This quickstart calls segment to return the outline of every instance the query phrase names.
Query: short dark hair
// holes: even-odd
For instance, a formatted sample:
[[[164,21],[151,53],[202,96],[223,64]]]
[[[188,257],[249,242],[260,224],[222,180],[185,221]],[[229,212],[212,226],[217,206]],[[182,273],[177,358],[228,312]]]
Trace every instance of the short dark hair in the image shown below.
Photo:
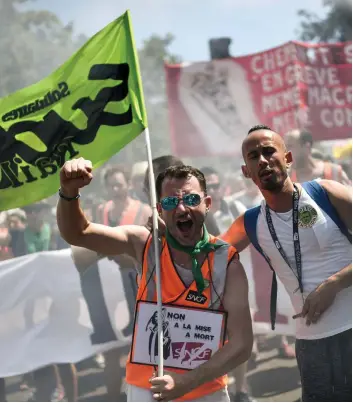
[[[206,181],[203,173],[199,170],[191,166],[185,165],[178,165],[174,166],[170,166],[158,175],[156,182],[156,189],[158,201],[161,197],[162,191],[162,185],[165,178],[187,179],[193,176],[197,179],[200,185],[202,191],[207,195],[207,190]]]
[[[313,138],[311,133],[309,131],[305,130],[304,130],[300,132],[299,138],[299,142],[302,146],[309,142],[310,146],[312,146],[313,142]]]
[[[256,125],[252,126],[248,132],[248,135],[255,131],[260,130],[266,130],[273,131],[269,126],[261,124]]]
[[[160,173],[164,172],[168,167],[173,166],[181,166],[185,164],[178,158],[172,155],[162,155],[164,156],[157,157],[152,160],[152,164],[153,170],[154,173],[156,178],[158,177]],[[149,191],[149,169],[148,167],[145,174],[144,183],[144,189],[147,194]]]
[[[103,179],[105,184],[107,184],[108,179],[112,176],[117,173],[121,173],[123,174],[126,181],[128,183],[130,182],[131,174],[130,170],[125,166],[124,165],[116,164],[118,165],[113,165],[107,168],[104,174]]]

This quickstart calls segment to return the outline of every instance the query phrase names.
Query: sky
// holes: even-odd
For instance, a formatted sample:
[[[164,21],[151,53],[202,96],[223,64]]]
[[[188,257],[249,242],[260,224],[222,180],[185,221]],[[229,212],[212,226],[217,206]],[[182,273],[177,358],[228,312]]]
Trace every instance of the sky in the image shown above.
[[[37,0],[29,3],[31,8],[50,10],[57,14],[64,24],[73,20],[76,34],[83,33],[90,37],[120,15],[127,9],[131,10],[132,20],[136,43],[138,48],[143,44],[143,40],[154,34],[164,35],[169,32],[175,36],[175,40],[170,48],[171,52],[180,56],[183,61],[198,61],[209,60],[209,54],[208,39],[226,36],[232,39],[230,50],[231,56],[238,56],[257,52],[272,48],[293,39],[298,39],[299,18],[296,12],[302,8],[314,12],[322,18],[327,12],[322,6],[322,0]]]

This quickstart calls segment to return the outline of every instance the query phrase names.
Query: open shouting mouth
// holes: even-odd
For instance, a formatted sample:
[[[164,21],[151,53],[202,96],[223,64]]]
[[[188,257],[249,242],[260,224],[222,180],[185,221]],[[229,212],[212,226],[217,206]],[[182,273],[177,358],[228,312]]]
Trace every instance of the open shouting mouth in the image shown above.
[[[177,219],[176,224],[177,227],[179,231],[182,235],[187,236],[192,230],[194,226],[193,220],[189,217],[181,217]]]

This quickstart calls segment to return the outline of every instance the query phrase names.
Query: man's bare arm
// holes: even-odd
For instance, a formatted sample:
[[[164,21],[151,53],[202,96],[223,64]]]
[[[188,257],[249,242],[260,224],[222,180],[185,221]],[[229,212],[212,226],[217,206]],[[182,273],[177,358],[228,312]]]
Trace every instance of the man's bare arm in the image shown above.
[[[136,260],[132,258],[125,254],[123,255],[105,256],[96,252],[82,247],[76,246],[71,246],[72,256],[74,262],[76,267],[79,272],[83,272],[95,263],[104,258],[108,258],[110,260],[114,260],[118,264],[121,269],[135,267],[136,263]]]
[[[324,189],[325,189],[332,204],[335,208],[338,214],[348,230],[351,231],[352,229],[352,188],[331,180],[321,180],[320,183]]]
[[[89,185],[93,177],[92,172],[92,165],[90,161],[80,158],[75,160],[67,161],[61,169],[60,174],[61,191],[65,198],[60,197],[57,207],[57,222],[61,235],[69,244],[86,248],[103,255],[115,255],[126,254],[140,262],[144,246],[149,236],[149,232],[145,227],[139,226],[122,226],[115,228],[89,222],[80,207],[79,199],[74,199],[78,194],[80,188]]]
[[[99,254],[96,252],[82,247],[76,246],[71,246],[72,258],[78,271],[83,272],[92,265],[97,262],[102,258],[105,256]]]
[[[109,257],[91,250],[82,247],[76,246],[71,246],[72,253],[72,257],[74,261],[76,267],[79,272],[83,272],[89,267],[101,259],[107,257],[114,260],[122,267],[134,267],[134,261],[130,258],[126,256],[120,255],[117,257],[109,256]],[[147,222],[149,217],[151,213],[151,208],[147,205],[143,205],[143,208],[140,219],[138,224],[143,225]]]
[[[224,309],[228,312],[227,327],[228,342],[210,358],[208,362],[187,373],[186,378],[191,390],[203,384],[221,376],[227,373],[249,359],[252,350],[253,340],[252,324],[248,298],[248,285],[246,275],[242,264],[236,259],[231,262],[228,268],[226,282],[226,287],[223,300]]]
[[[347,174],[343,168],[341,166],[341,181],[340,181],[342,184],[347,186],[351,186],[352,184]]]
[[[327,180],[322,180],[320,183],[326,191],[332,204],[335,208],[339,216],[350,233],[352,230],[352,188],[341,184],[335,181]],[[352,264],[350,264],[328,278],[327,282],[333,285],[337,292],[352,285]]]
[[[133,225],[129,225],[112,228],[104,225],[89,222],[83,213],[78,200],[68,201],[60,199],[57,208],[57,221],[60,232],[65,241],[72,245],[88,249],[104,256],[111,256],[125,254],[139,261],[141,260],[142,252],[146,241],[149,235],[149,231],[145,227]]]
[[[220,238],[231,245],[236,248],[239,253],[246,248],[251,243],[247,235],[244,225],[244,214],[238,217],[224,234],[220,235]]]

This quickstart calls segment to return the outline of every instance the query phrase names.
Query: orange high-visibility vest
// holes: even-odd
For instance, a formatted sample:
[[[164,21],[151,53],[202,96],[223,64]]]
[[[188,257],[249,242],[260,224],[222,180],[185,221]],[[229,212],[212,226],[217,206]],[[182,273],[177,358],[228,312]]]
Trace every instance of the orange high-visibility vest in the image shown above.
[[[203,264],[201,269],[204,279],[209,281],[209,285],[202,293],[207,299],[203,306],[193,301],[188,301],[186,298],[190,290],[197,292],[197,289],[195,281],[187,288],[175,269],[165,237],[160,242],[160,259],[162,287],[162,303],[182,306],[187,307],[195,307],[207,310],[223,310],[221,297],[222,298],[224,291],[228,264],[233,258],[238,256],[235,248],[214,237],[210,236],[210,242],[224,244],[217,251],[209,253]],[[151,235],[146,244],[143,256],[143,267],[137,297],[137,301],[145,301],[156,302],[157,298],[156,293],[155,260],[152,239]],[[131,363],[131,353],[126,364],[126,383],[150,390],[151,384],[148,382],[156,368],[150,365]],[[225,375],[192,390],[177,401],[189,401],[216,392],[227,385],[227,376]],[[167,371],[181,373],[187,371],[183,369],[167,368]]]
[[[122,216],[119,223],[116,223],[116,225],[125,225],[140,224],[140,220],[143,209],[143,203],[137,200],[131,199],[128,208],[123,211]],[[101,215],[102,224],[109,226],[109,212],[114,201],[111,200],[100,206],[99,209],[100,217]]]

